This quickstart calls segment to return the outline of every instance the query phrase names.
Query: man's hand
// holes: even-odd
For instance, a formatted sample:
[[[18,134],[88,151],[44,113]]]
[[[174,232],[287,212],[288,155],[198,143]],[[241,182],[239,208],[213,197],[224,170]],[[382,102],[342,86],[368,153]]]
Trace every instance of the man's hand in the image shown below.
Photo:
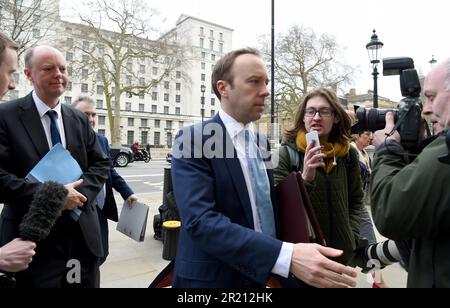
[[[126,202],[127,200],[128,206],[131,210],[133,206],[134,201],[135,202],[138,201],[138,197],[134,194],[132,195],[131,195],[127,198]]]
[[[396,131],[391,137],[390,135],[395,126],[394,115],[391,111],[386,114],[386,126],[384,130],[376,131],[373,136],[373,141],[372,141],[375,148],[379,148],[385,141],[390,140],[394,140],[398,142],[400,142],[400,134]]]
[[[36,243],[19,239],[15,239],[9,243],[4,246],[0,248],[0,269],[12,273],[21,271],[27,269],[29,264],[32,260],[32,258],[35,254]]]
[[[356,287],[356,282],[352,279],[350,277],[356,278],[357,274],[355,271],[343,265],[326,258],[329,257],[337,257],[341,255],[342,251],[329,248],[314,244],[295,244],[293,254],[291,265],[291,271],[297,278],[314,287],[319,288],[339,288]]]
[[[64,210],[69,210],[69,211],[73,210],[77,208],[83,207],[85,202],[87,202],[87,198],[82,194],[78,192],[75,188],[79,186],[83,183],[83,179],[81,179],[73,183],[65,185],[65,188],[69,191],[66,201],[65,205]]]

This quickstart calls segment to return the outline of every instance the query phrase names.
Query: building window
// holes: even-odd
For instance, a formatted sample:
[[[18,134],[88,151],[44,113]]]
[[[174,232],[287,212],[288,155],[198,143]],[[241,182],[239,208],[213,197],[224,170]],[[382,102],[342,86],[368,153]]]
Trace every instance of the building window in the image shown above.
[[[141,74],[145,74],[146,72],[146,66],[144,65],[140,65],[140,72]]]
[[[132,103],[130,102],[126,102],[126,111],[131,111],[132,109]]]
[[[204,52],[202,52],[202,59],[206,59],[206,53]]]
[[[204,48],[204,38],[200,38],[200,48]]]
[[[204,36],[204,27],[200,27],[200,35],[203,36]]]
[[[83,49],[86,51],[88,51],[90,47],[90,42],[88,41],[83,41]]]
[[[201,69],[204,70],[206,69],[206,63],[202,62],[201,65]]]
[[[170,88],[170,82],[166,81],[164,83],[164,89],[165,89],[169,90]]]
[[[127,85],[131,85],[132,83],[132,76],[131,75],[127,75],[126,78],[126,83]]]
[[[73,53],[71,52],[66,52],[66,61],[73,61]]]
[[[68,38],[67,37],[66,44],[69,49],[72,48],[73,48],[74,43],[72,38]]]
[[[140,94],[139,97],[142,101],[143,100],[145,99],[145,94]]]
[[[83,83],[82,85],[81,83],[81,92],[84,93],[88,93],[88,84]]]
[[[101,72],[98,72],[96,78],[98,79],[95,79],[99,82],[102,82],[103,80]]]
[[[151,112],[153,113],[157,113],[157,106],[156,105],[152,105],[152,106]]]
[[[103,86],[99,85],[97,85],[97,94],[99,95],[103,95],[104,93]]]
[[[159,120],[155,120],[155,128],[159,129],[161,125],[161,121]]]
[[[182,129],[184,126],[184,121],[179,121],[179,129]]]
[[[127,134],[127,143],[128,145],[132,145],[135,141],[134,136],[134,131],[128,131]]]
[[[41,38],[40,30],[38,29],[33,29],[32,31],[32,35],[34,39],[38,39]],[[72,43],[73,45],[73,42]]]
[[[169,114],[169,107],[168,106],[164,106],[164,114]]]
[[[223,53],[223,43],[219,43],[219,52],[222,53]]]
[[[145,85],[145,78],[139,78],[139,84],[141,85]]]
[[[128,118],[128,127],[134,127],[134,118]]]
[[[164,95],[164,102],[169,102],[169,95],[170,94],[166,93]]]
[[[103,100],[97,100],[96,107],[97,105],[97,109],[103,109]]]
[[[216,61],[216,55],[215,54],[211,54],[211,59],[212,61]]]
[[[172,133],[168,132],[167,135],[167,146],[170,148],[172,148],[173,144],[173,137]]]
[[[211,117],[214,117],[215,115],[215,110],[211,110]]]
[[[201,74],[201,81],[204,82],[206,81],[206,74]]]
[[[212,30],[210,30],[210,38],[214,38],[214,31]]]
[[[154,135],[154,146],[160,146],[160,132],[155,132]]]
[[[210,50],[214,50],[214,41],[210,41]]]
[[[132,71],[133,69],[133,63],[131,62],[127,62],[127,65],[126,66],[128,71]]]
[[[153,101],[157,101],[158,99],[158,93],[156,92],[152,92],[152,99]]]
[[[152,69],[152,73],[153,75],[157,75],[158,73],[158,68],[157,67],[153,67]]]
[[[176,72],[176,77],[177,79],[181,79],[181,72],[179,71]]]
[[[181,103],[181,95],[176,95],[176,103]]]
[[[104,126],[106,123],[106,117],[104,116],[98,116],[98,124]]]
[[[215,98],[211,98],[211,106],[215,106]]]
[[[145,112],[145,105],[143,104],[139,104],[139,112]]]
[[[72,97],[66,96],[65,97],[65,104],[66,104],[70,105],[72,102]]]
[[[219,33],[219,39],[223,41],[224,35],[223,37],[223,33]]]
[[[83,80],[87,80],[88,79],[89,71],[86,69],[82,69],[82,78]]]
[[[176,91],[181,91],[181,83],[176,83]]]
[[[67,89],[67,91],[72,91],[73,86],[72,82],[68,82]]]
[[[148,120],[146,119],[141,119],[141,127],[146,128],[148,127]]]
[[[106,133],[105,129],[98,129],[98,133],[101,135],[105,136],[106,134]]]
[[[173,122],[168,120],[167,122],[166,120],[166,129],[172,129]]]
[[[175,110],[175,114],[177,115],[181,115],[181,108],[180,107],[176,107]]]
[[[141,144],[143,145],[147,145],[148,143],[148,132],[146,131],[142,131],[141,134]]]

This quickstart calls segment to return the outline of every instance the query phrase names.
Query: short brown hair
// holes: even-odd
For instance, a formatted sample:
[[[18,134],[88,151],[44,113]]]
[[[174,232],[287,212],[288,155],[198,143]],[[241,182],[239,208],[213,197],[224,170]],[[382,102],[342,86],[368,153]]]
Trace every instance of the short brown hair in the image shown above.
[[[227,54],[218,61],[215,66],[212,75],[212,87],[217,97],[221,100],[221,95],[217,88],[217,81],[223,80],[227,82],[232,86],[233,86],[234,77],[231,71],[235,61],[239,56],[248,54],[252,54],[261,57],[261,53],[257,49],[251,48],[244,48],[232,51]]]
[[[5,51],[8,47],[9,48],[17,51],[18,49],[18,45],[13,41],[1,33],[0,34],[0,64],[3,60]]]
[[[320,88],[307,94],[302,103],[298,107],[295,117],[294,128],[285,132],[285,138],[291,141],[295,141],[297,136],[300,131],[306,129],[304,121],[307,103],[311,99],[318,96],[323,97],[330,105],[334,112],[335,116],[339,119],[339,123],[334,125],[329,137],[329,142],[345,144],[351,140],[351,119],[341,104],[335,92],[325,88]]]

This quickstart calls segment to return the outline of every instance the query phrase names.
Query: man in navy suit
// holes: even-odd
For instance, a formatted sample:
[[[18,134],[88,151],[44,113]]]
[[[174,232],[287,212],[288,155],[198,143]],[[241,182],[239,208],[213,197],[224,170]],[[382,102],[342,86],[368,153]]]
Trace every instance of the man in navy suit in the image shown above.
[[[172,287],[189,288],[214,287],[219,288],[264,287],[271,273],[287,278],[294,276],[310,285],[317,287],[338,287],[355,286],[355,282],[347,276],[356,277],[356,272],[327,258],[340,256],[343,252],[313,244],[297,244],[285,243],[275,238],[279,231],[276,202],[274,195],[272,171],[257,169],[263,164],[263,158],[270,158],[267,144],[262,141],[260,149],[256,147],[255,140],[263,137],[254,134],[252,122],[260,119],[265,109],[266,98],[270,95],[266,87],[269,82],[266,68],[258,51],[253,49],[240,49],[227,54],[216,64],[212,78],[212,86],[221,103],[221,109],[218,115],[204,123],[183,129],[178,135],[173,151],[172,172],[174,191],[182,222]]]
[[[98,203],[102,203],[104,204],[97,209],[102,236],[102,241],[105,252],[104,256],[101,259],[101,265],[105,262],[109,252],[109,238],[108,219],[117,222],[118,220],[118,212],[116,202],[114,197],[113,188],[120,193],[123,199],[127,201],[128,205],[131,207],[133,203],[139,199],[137,197],[129,186],[121,176],[116,171],[111,160],[110,172],[105,186],[104,200],[98,200]],[[96,108],[94,100],[87,96],[81,96],[73,102],[72,106],[80,111],[85,113],[88,117],[89,122],[92,128],[95,128],[96,120]],[[97,133],[97,137],[104,153],[111,159],[110,149],[108,139],[104,136]],[[102,198],[100,194],[97,199]]]
[[[46,239],[38,243],[33,261],[28,269],[16,275],[17,287],[25,288],[90,287],[99,287],[99,258],[103,256],[103,250],[96,208],[94,201],[106,181],[109,164],[108,157],[103,154],[97,139],[84,114],[62,103],[60,98],[64,93],[68,83],[67,65],[61,52],[49,46],[38,46],[28,51],[25,57],[25,74],[35,89],[26,97],[0,105],[0,188],[5,205],[0,218],[0,245],[7,243],[18,236],[20,223],[27,212],[34,194],[42,184],[31,182],[25,179],[27,175],[33,168],[56,144],[60,143],[68,150],[78,163],[83,172],[82,179],[66,186],[69,192],[63,213]],[[76,221],[71,214],[73,209],[81,209],[81,214]]]

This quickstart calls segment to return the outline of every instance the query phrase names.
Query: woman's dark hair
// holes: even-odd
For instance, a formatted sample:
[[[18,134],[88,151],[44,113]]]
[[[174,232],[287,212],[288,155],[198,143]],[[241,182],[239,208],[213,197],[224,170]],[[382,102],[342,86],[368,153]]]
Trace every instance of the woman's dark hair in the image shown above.
[[[339,100],[334,91],[324,88],[319,88],[307,94],[302,103],[298,107],[295,117],[294,128],[285,132],[285,140],[295,141],[299,132],[305,128],[305,124],[304,122],[306,107],[309,100],[318,96],[323,97],[330,105],[334,112],[334,116],[340,121],[333,126],[332,130],[329,137],[329,142],[345,144],[351,140],[351,119],[340,103]]]

